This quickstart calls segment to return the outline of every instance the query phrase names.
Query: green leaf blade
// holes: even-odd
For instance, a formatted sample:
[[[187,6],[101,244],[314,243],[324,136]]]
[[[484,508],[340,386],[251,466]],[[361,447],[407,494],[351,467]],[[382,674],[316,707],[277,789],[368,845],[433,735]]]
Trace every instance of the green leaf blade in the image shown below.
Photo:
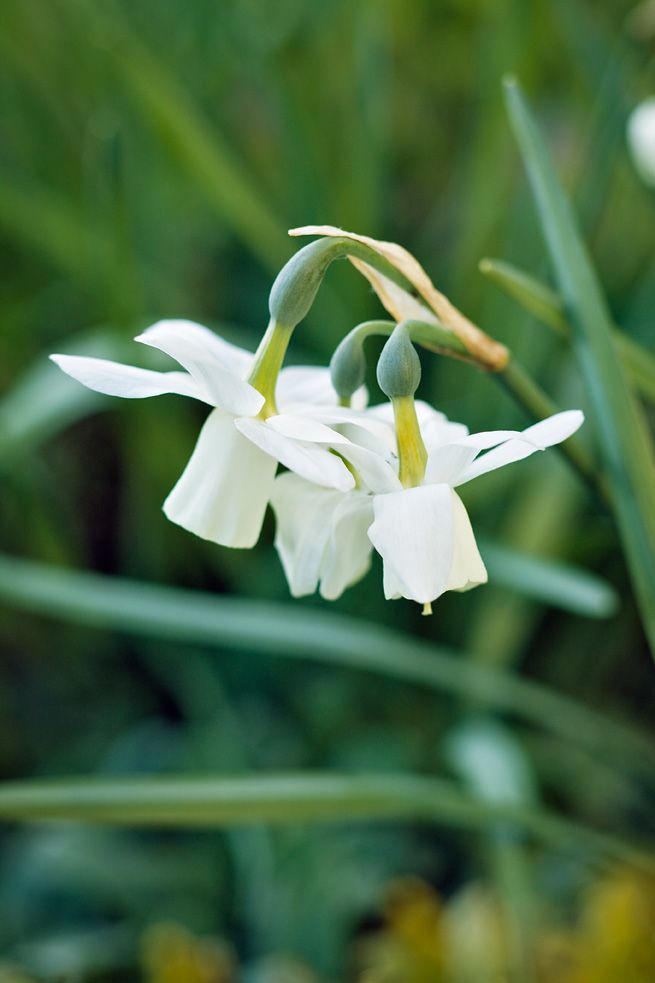
[[[647,637],[655,656],[655,468],[651,443],[625,376],[612,334],[612,325],[607,303],[578,231],[573,212],[550,161],[546,147],[527,106],[517,81],[510,79],[505,84],[507,108],[528,176],[568,321],[572,327],[572,341],[594,412],[594,420],[598,430],[598,447],[611,488],[614,511]]]

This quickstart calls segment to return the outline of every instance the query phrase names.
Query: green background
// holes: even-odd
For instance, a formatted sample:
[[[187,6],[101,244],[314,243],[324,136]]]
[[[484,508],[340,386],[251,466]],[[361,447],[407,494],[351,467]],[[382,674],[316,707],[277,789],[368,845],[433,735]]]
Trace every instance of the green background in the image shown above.
[[[175,630],[121,630],[120,611],[106,628],[80,624],[80,612],[48,618],[29,597],[40,571],[1,561],[0,578],[0,768],[3,779],[184,773],[206,775],[317,770],[373,774],[410,772],[450,779],[478,802],[508,801],[553,812],[635,844],[649,837],[647,785],[638,737],[612,731],[613,720],[647,731],[652,703],[652,668],[615,523],[555,450],[478,480],[463,495],[491,572],[490,586],[440,598],[432,618],[422,619],[417,605],[383,601],[380,564],[339,602],[291,601],[273,548],[271,515],[255,551],[231,551],[200,541],[167,522],[159,508],[189,456],[206,410],[176,397],[129,402],[93,396],[70,383],[46,360],[52,351],[101,354],[145,365],[133,335],[160,316],[192,318],[253,349],[266,326],[269,285],[295,247],[285,230],[316,221],[399,242],[416,254],[440,289],[489,334],[508,345],[559,406],[588,411],[582,438],[600,459],[592,400],[567,345],[477,271],[482,257],[500,257],[551,283],[540,227],[503,103],[501,77],[510,70],[519,76],[575,209],[617,325],[648,349],[655,341],[654,193],[641,184],[626,153],[625,124],[630,109],[654,89],[655,14],[632,15],[632,3],[583,0],[328,0],[324,3],[196,0],[5,0],[0,9],[0,544],[10,557],[207,592],[217,614],[209,643],[198,644],[193,612],[181,612]],[[378,912],[384,885],[396,875],[417,873],[447,899],[475,880],[499,895],[513,937],[507,979],[538,979],[530,952],[543,923],[568,921],[597,861],[584,839],[563,835],[547,846],[490,819],[471,831],[444,818],[415,820],[152,831],[86,826],[5,826],[0,844],[0,953],[45,980],[134,980],[140,938],[147,925],[169,920],[231,940],[246,967],[270,952],[292,952],[326,979],[349,979],[346,954],[353,939]],[[492,379],[458,362],[424,354],[421,396],[474,430],[526,426],[529,418]],[[290,361],[322,365],[352,325],[381,311],[366,283],[346,264],[335,264],[291,347]],[[457,660],[460,684],[431,687],[354,667],[366,646],[392,662],[412,658],[395,635],[360,643],[353,621],[333,643],[344,665],[309,657],[340,615],[422,639],[421,656]],[[539,711],[555,725],[534,728],[520,689],[495,700],[479,667],[536,683],[536,697],[557,690],[596,714],[566,721],[564,706]],[[231,609],[238,628],[222,637],[223,594],[276,605]],[[296,659],[267,637],[283,623]],[[151,620],[166,616],[166,599],[152,597]]]

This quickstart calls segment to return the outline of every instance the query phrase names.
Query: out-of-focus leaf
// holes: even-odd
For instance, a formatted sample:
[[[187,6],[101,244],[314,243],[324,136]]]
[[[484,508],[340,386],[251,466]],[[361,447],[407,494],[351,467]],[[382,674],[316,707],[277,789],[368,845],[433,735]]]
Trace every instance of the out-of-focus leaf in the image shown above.
[[[51,437],[69,425],[106,405],[107,398],[80,385],[67,376],[44,355],[24,373],[14,387],[0,400],[0,461],[13,453],[28,450]],[[65,348],[73,354],[116,359],[121,357],[126,347],[106,331],[81,336],[67,343]]]
[[[94,7],[85,9],[76,3],[74,7],[75,17],[87,16],[92,31],[116,36],[118,42],[112,46],[111,57],[116,74],[146,124],[155,129],[171,154],[175,156],[192,181],[202,187],[210,204],[258,258],[274,272],[290,251],[283,220],[279,219],[257,183],[215,127],[209,123],[156,53],[141,42],[117,6],[111,5],[104,10]]]
[[[484,802],[513,804],[538,808],[537,781],[531,761],[514,735],[497,721],[479,718],[465,720],[449,733],[445,743],[446,755],[452,768],[472,795]],[[536,900],[529,857],[519,831],[511,824],[503,823],[490,833],[490,860],[499,895],[503,901],[505,916],[512,927],[509,954],[510,964],[514,978],[525,979],[528,973]]]
[[[619,605],[619,598],[612,586],[601,578],[579,567],[539,557],[482,540],[479,545],[485,563],[494,582],[533,600],[558,607],[586,617],[599,618],[609,617],[617,612]]]
[[[515,80],[508,80],[505,87],[508,111],[532,187],[559,288],[572,326],[572,340],[593,409],[599,448],[611,488],[614,510],[645,629],[655,656],[655,469],[651,442],[623,372],[613,339],[610,315],[596,275],[578,232],[574,216],[549,159],[546,147]]]
[[[227,777],[199,776],[102,778],[82,778],[67,780],[5,782],[0,787],[0,820],[80,820],[132,825],[183,826],[226,826],[257,822],[314,822],[412,818],[476,829],[508,820],[543,841],[629,861],[647,868],[655,867],[652,856],[619,839],[543,811],[497,803],[491,804],[471,798],[446,781],[403,774],[379,774],[287,773]]]
[[[465,721],[449,734],[446,743],[446,752],[449,763],[471,791],[487,802],[526,803],[537,803],[537,792],[535,778],[527,757],[514,737],[497,722],[483,719],[473,719]]]
[[[570,338],[571,329],[566,319],[563,301],[556,292],[529,274],[504,261],[486,258],[480,262],[479,267],[482,273],[504,290],[539,320],[565,337]],[[618,328],[613,329],[613,339],[624,367],[637,392],[651,401],[655,401],[655,355]]]
[[[289,658],[297,658],[381,673],[409,682],[475,699],[478,705],[506,710],[606,755],[621,755],[637,769],[646,769],[655,759],[652,743],[632,727],[611,720],[539,684],[468,662],[456,653],[364,621],[303,608],[178,589],[88,573],[79,573],[0,555],[0,598],[16,607],[58,617],[80,624],[202,645],[217,646]]]

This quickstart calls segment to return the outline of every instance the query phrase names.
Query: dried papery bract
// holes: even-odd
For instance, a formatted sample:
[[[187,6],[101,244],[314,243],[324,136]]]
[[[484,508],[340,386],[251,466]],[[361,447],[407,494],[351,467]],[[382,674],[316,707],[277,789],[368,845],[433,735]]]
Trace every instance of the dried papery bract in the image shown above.
[[[411,319],[439,323],[460,340],[471,357],[479,366],[491,371],[501,371],[509,362],[509,352],[505,347],[482,331],[463,314],[435,287],[427,273],[413,255],[399,245],[348,232],[329,225],[310,225],[289,230],[291,236],[311,235],[345,239],[369,248],[388,264],[407,281],[407,286],[402,286],[395,277],[390,277],[357,254],[353,245],[353,253],[347,253],[349,260],[369,281],[386,310],[398,321]]]

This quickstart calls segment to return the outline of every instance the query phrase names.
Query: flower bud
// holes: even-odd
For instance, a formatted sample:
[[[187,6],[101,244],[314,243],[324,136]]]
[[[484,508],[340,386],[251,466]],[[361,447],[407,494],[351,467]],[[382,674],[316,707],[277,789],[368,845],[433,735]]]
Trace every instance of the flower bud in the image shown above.
[[[377,367],[377,378],[379,386],[388,398],[392,400],[409,396],[413,396],[417,389],[421,378],[421,367],[420,360],[411,341],[408,329],[407,322],[401,322],[396,327],[383,348]]]
[[[326,271],[331,262],[343,254],[344,249],[341,240],[322,238],[303,247],[287,262],[275,279],[269,297],[269,308],[271,316],[276,322],[293,329],[306,315],[311,307]]]
[[[367,365],[364,349],[364,343],[367,338],[373,335],[389,336],[395,327],[393,321],[377,320],[372,320],[361,323],[354,328],[344,337],[335,350],[330,362],[330,368],[332,384],[339,397],[342,401],[348,401],[357,390],[364,384]]]

